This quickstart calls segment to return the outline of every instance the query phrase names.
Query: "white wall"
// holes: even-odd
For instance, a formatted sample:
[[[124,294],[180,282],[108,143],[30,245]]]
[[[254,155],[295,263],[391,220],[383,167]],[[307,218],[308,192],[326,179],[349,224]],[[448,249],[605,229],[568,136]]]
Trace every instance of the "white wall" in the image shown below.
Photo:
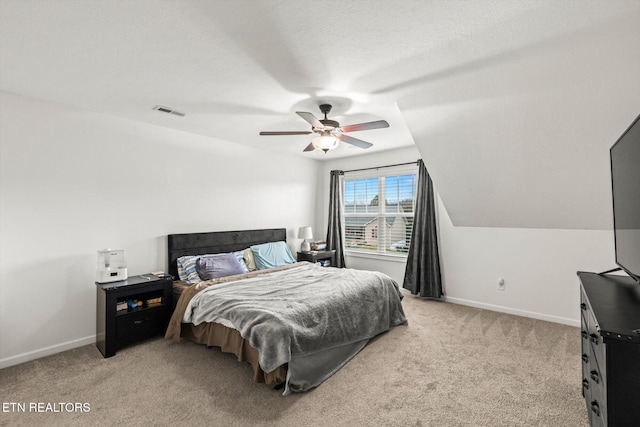
[[[166,235],[173,233],[279,227],[287,227],[289,244],[295,249],[300,245],[294,234],[301,225],[316,225],[317,181],[319,162],[270,152],[161,127],[139,123],[0,92],[0,147],[1,169],[0,192],[0,368],[94,341],[95,330],[95,283],[96,250],[107,247],[126,249],[130,276],[166,268]]]
[[[453,225],[442,203],[438,199],[439,219],[440,251],[444,285],[447,301],[467,305],[529,317],[577,326],[580,324],[578,271],[604,271],[615,267],[613,230],[572,230],[521,228],[462,227]],[[505,282],[504,292],[497,289],[498,278],[503,278]]]
[[[438,226],[442,275],[446,301],[572,325],[579,325],[579,283],[576,274],[577,270],[590,271],[603,271],[615,267],[612,230],[574,230],[525,228],[467,227],[454,226],[439,196],[436,200],[438,211]],[[318,203],[327,213],[329,192],[329,171],[334,169],[347,170],[379,166],[412,161],[423,157],[415,146],[402,149],[329,161],[322,165],[325,186]],[[377,270],[386,273],[401,284],[403,280],[405,263],[376,259],[347,256],[346,263],[349,268]],[[497,290],[498,278],[504,278],[506,286],[504,291]],[[327,218],[322,217],[323,226],[326,231]]]

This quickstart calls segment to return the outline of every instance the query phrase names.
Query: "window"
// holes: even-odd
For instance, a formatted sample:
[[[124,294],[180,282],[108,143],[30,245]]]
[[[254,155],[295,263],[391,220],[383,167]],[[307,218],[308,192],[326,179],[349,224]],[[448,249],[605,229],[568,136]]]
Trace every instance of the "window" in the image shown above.
[[[415,207],[417,170],[415,165],[373,169],[355,172],[346,172],[344,179],[344,199],[345,249],[358,252],[406,256],[409,248]]]

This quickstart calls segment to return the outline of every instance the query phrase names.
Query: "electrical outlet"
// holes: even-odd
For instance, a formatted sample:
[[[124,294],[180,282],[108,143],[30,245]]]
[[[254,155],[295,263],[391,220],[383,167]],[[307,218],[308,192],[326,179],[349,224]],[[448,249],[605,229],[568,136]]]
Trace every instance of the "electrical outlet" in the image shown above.
[[[505,289],[505,282],[503,278],[499,278],[497,282],[497,289],[501,291],[504,291]]]

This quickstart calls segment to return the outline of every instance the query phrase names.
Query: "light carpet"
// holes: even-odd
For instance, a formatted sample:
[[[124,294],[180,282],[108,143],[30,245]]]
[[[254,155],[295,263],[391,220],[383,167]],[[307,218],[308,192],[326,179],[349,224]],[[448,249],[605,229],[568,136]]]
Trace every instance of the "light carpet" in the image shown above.
[[[588,426],[585,404],[581,395],[580,333],[578,328],[458,305],[406,296],[403,303],[410,325],[397,327],[375,339],[344,367],[315,390],[283,397],[280,392],[252,382],[249,365],[237,362],[234,356],[188,342],[178,343],[158,338],[119,350],[114,357],[104,360],[94,345],[86,346],[0,370],[0,393],[3,404],[0,420],[2,426],[71,425],[125,425],[305,426]],[[85,404],[80,411],[64,412],[28,412],[33,403],[42,404],[39,409],[62,409],[51,404],[68,403]],[[10,402],[25,404],[26,412],[15,412],[17,406],[7,407]]]

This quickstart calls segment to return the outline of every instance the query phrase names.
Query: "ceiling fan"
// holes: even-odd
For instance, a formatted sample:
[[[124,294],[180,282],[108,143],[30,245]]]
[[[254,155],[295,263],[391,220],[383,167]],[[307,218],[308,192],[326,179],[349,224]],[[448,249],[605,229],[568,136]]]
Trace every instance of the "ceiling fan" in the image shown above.
[[[342,126],[336,121],[328,119],[327,114],[332,110],[332,105],[328,104],[323,104],[319,106],[320,110],[324,115],[324,119],[317,119],[311,112],[295,112],[311,125],[311,131],[261,131],[260,135],[274,136],[277,135],[306,135],[314,133],[318,134],[303,151],[312,151],[317,148],[326,152],[337,147],[340,141],[365,149],[370,147],[374,144],[350,136],[345,134],[351,132],[369,130],[389,127],[388,121],[380,120],[357,124]]]

